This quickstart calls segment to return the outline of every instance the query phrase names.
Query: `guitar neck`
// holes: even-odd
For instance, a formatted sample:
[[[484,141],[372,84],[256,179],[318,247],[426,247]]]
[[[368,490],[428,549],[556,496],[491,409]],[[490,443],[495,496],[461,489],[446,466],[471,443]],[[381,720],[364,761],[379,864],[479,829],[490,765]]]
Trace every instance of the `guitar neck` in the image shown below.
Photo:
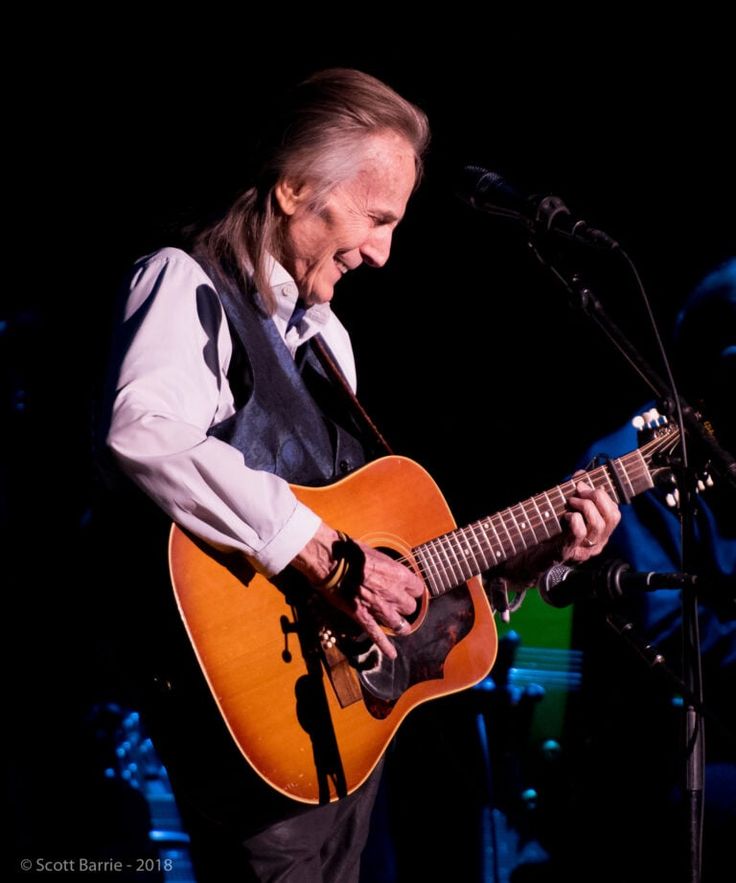
[[[561,516],[567,511],[567,500],[574,495],[576,485],[584,481],[594,488],[603,488],[617,503],[626,502],[654,486],[645,455],[648,445],[591,470],[549,490],[416,547],[413,552],[432,595],[438,596],[526,550],[531,549],[562,532]]]

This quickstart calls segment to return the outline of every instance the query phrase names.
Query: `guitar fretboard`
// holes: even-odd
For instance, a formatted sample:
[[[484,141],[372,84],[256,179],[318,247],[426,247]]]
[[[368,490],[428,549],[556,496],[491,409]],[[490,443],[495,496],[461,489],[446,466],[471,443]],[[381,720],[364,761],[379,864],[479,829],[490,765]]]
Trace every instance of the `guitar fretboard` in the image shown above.
[[[647,463],[653,452],[661,446],[661,440],[655,439],[642,448],[606,463],[551,489],[503,510],[436,538],[413,549],[413,553],[431,594],[438,596],[479,574],[489,570],[522,552],[531,549],[562,532],[562,516],[568,511],[567,500],[575,494],[576,485],[583,481],[594,488],[602,488],[619,504],[654,486]]]

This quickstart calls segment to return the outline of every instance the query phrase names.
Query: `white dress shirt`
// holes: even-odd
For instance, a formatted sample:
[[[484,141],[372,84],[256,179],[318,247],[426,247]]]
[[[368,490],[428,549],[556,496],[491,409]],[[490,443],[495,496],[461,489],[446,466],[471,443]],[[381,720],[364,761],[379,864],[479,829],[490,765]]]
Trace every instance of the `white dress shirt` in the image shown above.
[[[140,323],[121,363],[107,442],[122,469],[178,524],[217,547],[240,550],[267,576],[281,571],[314,535],[321,519],[297,500],[286,482],[275,475],[245,467],[242,452],[207,434],[209,428],[236,411],[227,376],[232,350],[230,333],[222,306],[216,344],[217,374],[203,354],[213,348],[197,311],[197,288],[202,285],[215,289],[202,267],[182,250],[167,247],[137,261],[124,314],[124,322]],[[310,307],[297,327],[286,330],[298,296],[295,282],[282,266],[273,261],[270,277],[278,308],[272,318],[293,357],[298,346],[320,331],[354,390],[356,381],[355,366],[349,335],[328,304]]]

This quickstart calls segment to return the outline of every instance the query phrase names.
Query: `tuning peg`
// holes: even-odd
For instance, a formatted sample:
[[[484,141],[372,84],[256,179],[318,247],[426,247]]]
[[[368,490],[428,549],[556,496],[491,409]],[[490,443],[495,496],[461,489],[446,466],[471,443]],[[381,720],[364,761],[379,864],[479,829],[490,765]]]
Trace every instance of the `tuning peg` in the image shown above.
[[[709,473],[705,473],[705,485],[708,487],[713,487],[714,485],[714,481],[712,477]]]
[[[645,425],[645,421],[643,416],[638,415],[632,419],[631,423],[634,428],[638,431],[644,430]]]
[[[670,508],[676,508],[679,500],[679,493],[676,489],[675,491],[666,495],[665,500],[667,504]]]
[[[699,492],[704,491],[706,486],[703,480],[699,479],[698,478],[696,485],[696,492]]]

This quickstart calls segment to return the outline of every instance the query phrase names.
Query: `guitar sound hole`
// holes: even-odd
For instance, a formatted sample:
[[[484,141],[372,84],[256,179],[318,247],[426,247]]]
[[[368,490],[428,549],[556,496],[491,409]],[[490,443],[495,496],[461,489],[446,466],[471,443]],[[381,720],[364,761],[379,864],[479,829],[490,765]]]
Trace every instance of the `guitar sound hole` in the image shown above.
[[[380,546],[376,549],[396,561],[399,561],[409,569],[413,569],[406,563],[405,556],[400,552],[391,548]],[[421,596],[415,604],[415,609],[409,614],[405,614],[404,618],[412,625],[418,618],[421,612]]]

